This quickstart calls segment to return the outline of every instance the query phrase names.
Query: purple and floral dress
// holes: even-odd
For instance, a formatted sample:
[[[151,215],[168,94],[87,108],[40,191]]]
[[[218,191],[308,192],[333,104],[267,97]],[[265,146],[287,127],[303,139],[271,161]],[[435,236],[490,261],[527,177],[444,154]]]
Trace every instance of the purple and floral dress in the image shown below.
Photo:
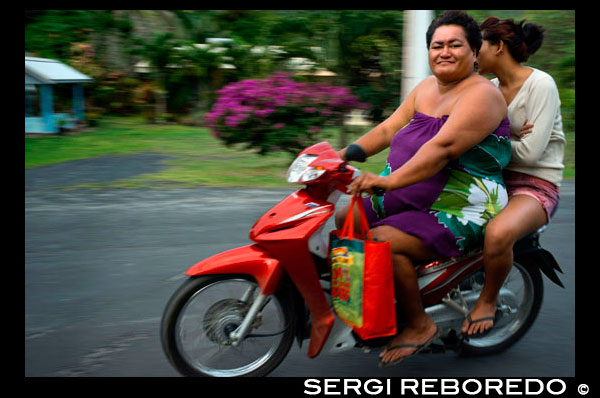
[[[502,178],[502,170],[509,162],[511,155],[511,146],[509,138],[509,121],[506,117],[496,130],[479,143],[448,164],[445,168],[430,178],[410,186],[394,190],[383,195],[364,199],[365,209],[371,228],[382,225],[389,225],[421,239],[425,245],[444,257],[456,257],[483,244],[483,236],[486,225],[509,201]],[[436,135],[447,120],[448,116],[434,117],[416,112],[412,120],[394,135],[392,140],[386,166],[381,175],[389,175],[413,157],[420,147]]]

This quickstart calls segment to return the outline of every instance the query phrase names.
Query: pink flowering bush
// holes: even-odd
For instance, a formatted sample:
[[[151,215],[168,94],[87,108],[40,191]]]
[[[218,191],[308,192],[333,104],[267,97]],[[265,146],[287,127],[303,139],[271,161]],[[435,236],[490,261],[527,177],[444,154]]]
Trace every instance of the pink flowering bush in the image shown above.
[[[355,96],[347,88],[321,84],[312,84],[293,81],[288,74],[278,73],[268,78],[259,80],[245,80],[229,84],[217,92],[218,98],[210,112],[206,115],[205,120],[212,133],[229,145],[245,143],[247,148],[257,148],[262,155],[274,150],[288,151],[294,156],[306,147],[313,144],[323,137],[322,132],[323,127],[331,125],[342,125],[345,114],[354,109],[366,109],[367,105],[359,102]]]

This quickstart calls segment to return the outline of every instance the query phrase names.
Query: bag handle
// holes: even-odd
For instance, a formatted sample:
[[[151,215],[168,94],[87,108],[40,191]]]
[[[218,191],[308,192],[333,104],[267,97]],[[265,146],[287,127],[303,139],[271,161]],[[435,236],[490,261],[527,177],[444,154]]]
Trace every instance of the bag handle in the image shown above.
[[[369,225],[364,208],[362,197],[358,194],[352,196],[346,219],[342,229],[340,237],[346,237],[349,239],[354,239],[354,212],[353,210],[356,205],[359,214],[360,222],[360,227],[361,233],[359,237],[365,240],[373,240],[370,230]]]

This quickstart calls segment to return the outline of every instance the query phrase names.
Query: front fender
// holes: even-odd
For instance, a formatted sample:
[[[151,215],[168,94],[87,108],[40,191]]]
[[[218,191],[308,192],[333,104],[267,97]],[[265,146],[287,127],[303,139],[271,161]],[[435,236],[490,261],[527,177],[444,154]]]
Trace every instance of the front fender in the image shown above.
[[[186,275],[193,276],[212,274],[245,274],[253,276],[257,282],[263,294],[267,295],[272,294],[279,288],[283,274],[283,270],[278,260],[269,255],[267,251],[255,244],[252,244],[223,252],[202,260],[191,267],[186,271]]]

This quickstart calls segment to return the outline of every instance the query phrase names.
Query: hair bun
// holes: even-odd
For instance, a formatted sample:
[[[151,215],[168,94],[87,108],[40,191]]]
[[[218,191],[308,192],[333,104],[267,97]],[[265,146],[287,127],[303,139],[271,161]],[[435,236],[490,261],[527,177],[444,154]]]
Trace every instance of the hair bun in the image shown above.
[[[532,23],[525,23],[527,20],[523,20],[519,25],[521,25],[523,33],[523,39],[527,47],[527,51],[528,55],[532,55],[541,47],[544,37],[545,29],[539,25]]]

